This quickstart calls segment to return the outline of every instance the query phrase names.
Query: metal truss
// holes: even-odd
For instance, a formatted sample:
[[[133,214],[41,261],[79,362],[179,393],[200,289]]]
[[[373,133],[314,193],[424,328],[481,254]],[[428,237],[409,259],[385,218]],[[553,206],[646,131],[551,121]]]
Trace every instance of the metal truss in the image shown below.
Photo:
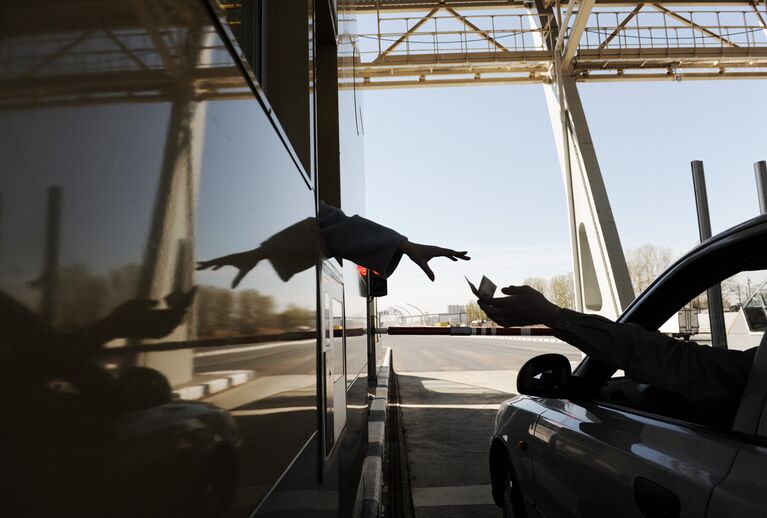
[[[767,78],[767,9],[763,2],[687,1],[644,3],[615,0],[530,1],[508,0],[351,0],[342,6],[376,17],[376,32],[356,35],[355,54],[338,56],[343,70],[341,87],[385,88],[482,84],[551,83],[556,53],[560,55],[564,71],[577,81],[599,81]],[[48,9],[58,11],[53,23],[39,24],[39,17],[23,0],[7,0],[14,24],[4,24],[4,51],[0,58],[0,105],[29,106],[116,102],[148,102],[169,100],[180,83],[193,84],[195,100],[246,98],[251,94],[237,67],[232,66],[220,38],[189,38],[187,32],[199,25],[199,31],[214,33],[209,19],[189,20],[189,10],[170,0],[131,0],[119,4],[85,0],[52,0]],[[223,11],[238,9],[239,2],[218,3]],[[553,40],[551,25],[568,27]],[[193,55],[203,60],[192,66],[183,57]],[[71,13],[90,12],[88,20]],[[236,24],[237,13],[232,12],[231,24]]]
[[[564,72],[579,82],[644,80],[767,79],[767,6],[764,2],[686,1],[643,3],[625,1],[575,0],[568,2],[527,2],[500,0],[453,1],[357,0],[352,2],[359,11],[375,17],[377,32],[357,35],[358,55],[341,57],[342,66],[354,69],[357,85],[367,88],[461,85],[484,83],[548,83],[552,81],[554,64],[559,54]],[[551,25],[567,28],[553,36]]]
[[[190,10],[171,0],[134,0],[121,3],[101,3],[90,0],[58,0],[50,4],[50,10],[57,11],[57,16],[44,18],[56,21],[41,25],[39,16],[23,2],[10,0],[12,6],[6,9],[14,23],[4,25],[3,52],[0,56],[0,106],[37,107],[44,105],[71,105],[169,101],[179,97],[179,88],[192,88],[183,94],[195,101],[221,99],[251,98],[252,94],[237,67],[233,66],[226,49],[205,15],[192,20]],[[82,12],[89,12],[89,18],[82,17]]]

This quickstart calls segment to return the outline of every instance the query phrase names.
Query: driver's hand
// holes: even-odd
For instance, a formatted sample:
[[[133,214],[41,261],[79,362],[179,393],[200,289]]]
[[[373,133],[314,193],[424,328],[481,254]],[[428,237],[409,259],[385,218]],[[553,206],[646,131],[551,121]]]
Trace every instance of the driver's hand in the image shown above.
[[[542,324],[552,327],[559,313],[561,308],[547,300],[544,295],[529,286],[509,286],[502,289],[506,297],[483,299],[478,300],[479,305],[489,318],[504,327],[522,326]]]

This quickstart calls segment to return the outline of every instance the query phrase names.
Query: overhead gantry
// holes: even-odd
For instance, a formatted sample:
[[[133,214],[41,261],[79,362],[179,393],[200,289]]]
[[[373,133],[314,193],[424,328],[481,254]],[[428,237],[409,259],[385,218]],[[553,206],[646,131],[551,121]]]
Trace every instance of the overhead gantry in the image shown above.
[[[616,226],[577,87],[577,82],[616,81],[745,79],[767,79],[767,1],[691,1],[651,2],[587,0],[556,1],[454,0],[352,0],[356,10],[375,16],[376,33],[358,34],[358,52],[341,58],[354,73],[354,87],[370,89],[465,85],[539,83],[543,85],[560,160],[567,199],[576,303],[577,309],[614,318],[635,298]]]

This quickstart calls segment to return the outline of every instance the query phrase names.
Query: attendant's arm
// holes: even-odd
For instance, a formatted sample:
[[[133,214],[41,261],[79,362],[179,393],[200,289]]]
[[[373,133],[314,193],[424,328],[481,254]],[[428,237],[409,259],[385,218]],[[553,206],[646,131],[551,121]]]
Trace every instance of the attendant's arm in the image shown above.
[[[461,252],[445,248],[411,242],[404,236],[389,228],[357,215],[349,217],[342,210],[320,202],[319,219],[320,233],[327,248],[329,255],[350,260],[375,271],[384,277],[390,276],[399,264],[403,254],[407,256],[423,270],[430,280],[434,281],[434,274],[427,262],[436,257],[447,257],[453,261],[470,259],[465,251]]]
[[[403,252],[401,245],[408,241],[406,237],[389,228],[357,215],[348,216],[340,209],[320,202],[319,215],[319,227],[321,236],[327,248],[326,253],[334,257],[347,259],[374,270],[385,278],[392,274],[400,262]]]
[[[430,279],[434,281],[434,275],[427,263],[435,257],[446,257],[454,261],[469,259],[466,252],[409,242],[406,237],[389,228],[357,215],[349,217],[342,210],[320,202],[319,219],[307,218],[280,231],[262,243],[260,247],[247,251],[198,262],[197,270],[213,269],[217,270],[225,266],[233,266],[239,270],[232,282],[232,289],[236,288],[245,276],[262,260],[268,259],[282,280],[287,282],[294,274],[309,268],[315,264],[318,241],[326,256],[347,259],[359,265],[372,269],[384,277],[390,276],[398,265],[404,253],[421,268]]]

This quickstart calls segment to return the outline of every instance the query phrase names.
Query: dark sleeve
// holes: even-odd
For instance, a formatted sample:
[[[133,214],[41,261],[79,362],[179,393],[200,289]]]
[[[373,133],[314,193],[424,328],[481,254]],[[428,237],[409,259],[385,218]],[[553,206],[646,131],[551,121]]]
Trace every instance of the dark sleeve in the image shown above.
[[[266,256],[281,279],[286,282],[294,275],[315,265],[317,258],[317,247],[319,240],[318,224],[316,218],[307,218],[280,231],[261,243],[261,248]]]
[[[745,386],[754,356],[755,349],[743,351],[714,348],[693,342],[677,340],[657,331],[648,331],[636,324],[620,324],[595,315],[586,315],[568,310],[562,310],[554,326],[554,334],[605,365],[624,370],[627,376],[635,381],[683,395],[692,403],[703,403],[709,401],[730,401],[736,405]]]
[[[402,256],[400,246],[406,237],[389,228],[357,215],[349,217],[342,210],[320,202],[319,217],[319,223],[320,233],[329,254],[337,258],[347,259],[359,265],[372,269],[384,277],[390,276],[398,265]]]

